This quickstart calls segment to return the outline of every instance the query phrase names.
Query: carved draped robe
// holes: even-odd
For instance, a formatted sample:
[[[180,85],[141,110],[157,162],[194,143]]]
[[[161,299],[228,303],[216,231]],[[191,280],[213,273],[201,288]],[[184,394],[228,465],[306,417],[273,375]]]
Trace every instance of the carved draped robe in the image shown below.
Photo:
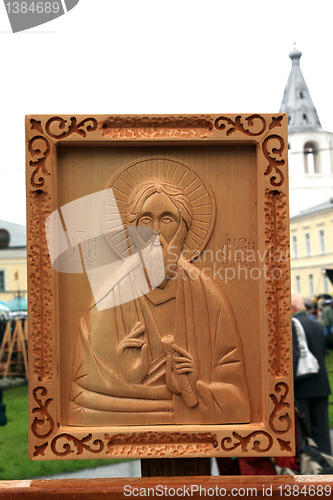
[[[173,424],[201,424],[245,423],[250,421],[250,407],[242,348],[233,312],[224,294],[215,281],[181,257],[178,263],[178,277],[169,281],[164,289],[158,288],[125,303],[121,303],[122,290],[128,291],[128,286],[140,288],[140,280],[136,279],[136,266],[110,290],[119,305],[99,311],[94,306],[80,322],[79,333],[75,349],[68,421],[70,425],[86,426]],[[166,383],[166,356],[162,346],[161,337],[172,334],[175,343],[190,353],[194,359],[197,371],[196,389],[198,402],[191,408],[186,405],[182,395],[171,392]],[[148,345],[149,371],[140,384],[127,383],[119,372],[117,349],[120,342],[139,321],[146,327],[142,338]]]

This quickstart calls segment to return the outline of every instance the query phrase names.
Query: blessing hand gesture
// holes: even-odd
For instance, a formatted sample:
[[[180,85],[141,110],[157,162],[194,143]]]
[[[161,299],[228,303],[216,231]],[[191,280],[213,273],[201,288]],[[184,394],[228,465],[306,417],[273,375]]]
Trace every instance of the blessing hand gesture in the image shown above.
[[[145,326],[140,322],[138,322],[131,331],[118,345],[117,352],[119,368],[121,376],[129,383],[140,384],[147,374],[149,369],[148,354],[148,345],[141,337],[145,331]]]

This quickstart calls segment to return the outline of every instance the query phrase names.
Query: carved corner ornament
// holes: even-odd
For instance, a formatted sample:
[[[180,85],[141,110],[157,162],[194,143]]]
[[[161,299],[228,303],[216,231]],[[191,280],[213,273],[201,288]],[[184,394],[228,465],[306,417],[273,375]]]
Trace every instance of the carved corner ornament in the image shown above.
[[[33,460],[103,458],[130,458],[212,456],[274,456],[294,454],[294,433],[291,350],[287,146],[287,120],[284,114],[218,114],[212,115],[26,116],[29,308],[30,455]],[[234,247],[237,257],[230,259],[223,242],[227,233]],[[246,319],[235,297],[240,297],[251,316]],[[239,271],[256,266],[257,278],[253,272],[248,279]],[[255,254],[251,263],[245,262],[251,252]],[[239,193],[251,193],[243,202]],[[253,241],[244,254],[245,244],[240,242]],[[230,284],[226,277],[232,273],[236,276]]]

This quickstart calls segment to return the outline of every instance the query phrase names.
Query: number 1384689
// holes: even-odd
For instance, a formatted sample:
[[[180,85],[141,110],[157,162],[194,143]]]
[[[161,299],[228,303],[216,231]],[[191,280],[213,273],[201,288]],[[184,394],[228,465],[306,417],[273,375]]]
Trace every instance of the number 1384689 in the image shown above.
[[[51,14],[51,13],[55,14],[59,13],[61,6],[60,1],[46,2],[39,1],[37,2],[29,2],[21,1],[23,2],[13,1],[14,2],[9,2],[5,3],[8,14],[29,14],[27,13],[34,14]]]
[[[289,496],[293,497],[297,496],[321,497],[321,496],[326,497],[330,496],[332,491],[332,486],[327,484],[327,485],[318,484],[316,485],[312,484],[310,485],[282,485],[278,487],[280,492],[280,496],[285,497]]]

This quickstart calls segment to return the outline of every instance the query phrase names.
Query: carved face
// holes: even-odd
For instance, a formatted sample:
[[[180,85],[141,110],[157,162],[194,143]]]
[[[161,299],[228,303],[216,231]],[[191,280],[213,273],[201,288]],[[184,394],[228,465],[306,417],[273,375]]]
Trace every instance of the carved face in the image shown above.
[[[148,273],[150,282],[152,288],[165,288],[168,279],[174,274],[177,267],[177,263],[183,244],[186,234],[186,226],[181,217],[179,210],[166,193],[162,192],[155,192],[144,200],[140,211],[137,218],[130,224],[127,227],[132,240],[136,248],[141,252],[141,256],[144,266]]]
[[[159,237],[162,236],[162,237],[168,245],[172,241],[176,234],[180,224],[180,216],[177,208],[175,205],[165,193],[161,192],[162,193],[155,193],[148,198],[143,204],[139,218],[138,217],[137,225],[143,227],[149,227],[153,229],[153,234]],[[153,244],[157,245],[161,245],[159,238],[156,238]]]

